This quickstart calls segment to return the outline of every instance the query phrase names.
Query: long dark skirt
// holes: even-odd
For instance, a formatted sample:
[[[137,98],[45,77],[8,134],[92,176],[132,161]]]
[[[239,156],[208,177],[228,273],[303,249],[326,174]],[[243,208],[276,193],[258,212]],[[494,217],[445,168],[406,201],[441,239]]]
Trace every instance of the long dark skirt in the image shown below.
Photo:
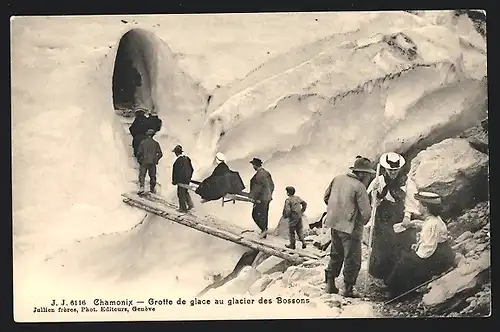
[[[235,194],[242,192],[245,188],[245,187],[238,172],[230,171],[225,174],[220,176],[216,176],[212,175],[203,181],[195,191],[201,198],[209,201],[214,200],[220,199],[228,193]]]
[[[377,209],[375,224],[373,232],[372,250],[369,268],[369,274],[376,278],[384,279],[390,274],[399,258],[401,251],[410,249],[411,244],[415,242],[415,230],[410,230],[397,234],[393,231],[393,225],[402,221],[404,216],[403,203],[394,203],[384,200]]]
[[[448,241],[438,245],[437,249],[431,257],[423,259],[416,255],[415,251],[403,251],[391,274],[385,279],[385,283],[390,291],[396,294],[399,294],[409,290],[429,280],[434,276],[441,274],[451,267],[455,265],[455,254]]]

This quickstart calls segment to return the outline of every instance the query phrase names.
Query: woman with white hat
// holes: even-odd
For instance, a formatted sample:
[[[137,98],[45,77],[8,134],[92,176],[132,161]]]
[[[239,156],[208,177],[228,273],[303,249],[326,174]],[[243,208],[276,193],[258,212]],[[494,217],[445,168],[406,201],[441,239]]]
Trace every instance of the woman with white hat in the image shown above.
[[[404,157],[394,152],[383,153],[379,160],[381,170],[379,177],[373,180],[370,184],[367,190],[371,198],[371,192],[375,190],[377,193],[378,204],[374,224],[372,244],[372,251],[369,268],[369,272],[374,278],[384,279],[392,269],[398,258],[400,250],[404,249],[404,244],[407,243],[409,248],[415,235],[410,232],[406,232],[396,235],[393,229],[393,225],[402,221],[404,217],[405,213],[406,190],[407,176],[401,172],[402,167],[406,164]]]
[[[229,173],[229,168],[226,163],[226,158],[224,154],[220,152],[217,152],[215,158],[215,164],[217,165],[214,170],[212,174],[212,176],[216,176],[225,175],[228,171]]]
[[[226,158],[224,154],[218,151],[215,156],[214,161],[216,166],[211,175],[201,182],[195,192],[202,197],[202,203],[209,201],[216,200],[221,198],[228,193],[233,193],[242,191],[245,187],[238,173],[230,170],[229,166],[226,163]]]
[[[384,281],[387,286],[387,296],[390,297],[403,293],[429,280],[435,275],[439,275],[455,265],[455,254],[448,240],[448,231],[446,225],[439,215],[442,210],[441,199],[440,195],[430,192],[418,192],[413,197],[420,202],[419,212],[422,217],[423,221],[413,220],[406,226],[418,229],[417,242],[411,246],[411,250],[402,252],[392,271]]]

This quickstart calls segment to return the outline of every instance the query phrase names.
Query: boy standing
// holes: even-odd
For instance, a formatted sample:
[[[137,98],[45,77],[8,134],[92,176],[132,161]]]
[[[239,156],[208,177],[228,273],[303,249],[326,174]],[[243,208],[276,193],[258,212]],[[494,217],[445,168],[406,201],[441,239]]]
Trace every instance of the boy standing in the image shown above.
[[[154,130],[150,129],[146,131],[146,137],[140,144],[138,148],[137,157],[140,165],[139,172],[139,182],[140,188],[139,193],[144,193],[144,185],[146,173],[149,173],[150,181],[150,192],[155,194],[156,178],[156,166],[163,155],[159,143],[152,138],[155,132]]]
[[[290,244],[284,246],[290,249],[295,249],[295,234],[297,234],[299,239],[302,243],[302,248],[305,249],[306,245],[303,233],[302,217],[307,207],[307,203],[297,196],[295,196],[295,188],[291,186],[287,186],[286,190],[288,198],[285,201],[283,212],[283,217],[288,218],[289,222],[289,238]]]

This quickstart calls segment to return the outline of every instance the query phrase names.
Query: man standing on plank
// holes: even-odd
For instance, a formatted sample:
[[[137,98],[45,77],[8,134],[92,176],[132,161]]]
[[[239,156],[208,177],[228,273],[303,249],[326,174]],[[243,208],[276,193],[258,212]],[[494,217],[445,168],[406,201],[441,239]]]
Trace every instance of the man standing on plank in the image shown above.
[[[274,183],[270,173],[262,167],[262,161],[256,157],[250,162],[256,172],[250,182],[250,195],[254,203],[252,213],[252,217],[254,221],[261,230],[260,238],[266,238],[268,231],[268,217],[270,201],[272,200],[272,196],[274,189]]]
[[[177,158],[173,165],[172,172],[172,184],[177,186],[177,194],[179,202],[179,211],[184,213],[190,211],[194,206],[191,198],[187,188],[178,185],[180,184],[189,185],[191,181],[192,175],[194,171],[191,161],[189,157],[183,154],[182,146],[178,145],[172,150],[177,157]]]
[[[144,185],[146,173],[149,173],[150,181],[150,192],[154,194],[156,185],[156,166],[163,155],[161,148],[158,142],[152,138],[155,132],[153,129],[148,129],[146,133],[146,138],[139,144],[137,155],[138,161],[140,165],[139,172],[139,182],[140,188],[139,193],[144,193]]]

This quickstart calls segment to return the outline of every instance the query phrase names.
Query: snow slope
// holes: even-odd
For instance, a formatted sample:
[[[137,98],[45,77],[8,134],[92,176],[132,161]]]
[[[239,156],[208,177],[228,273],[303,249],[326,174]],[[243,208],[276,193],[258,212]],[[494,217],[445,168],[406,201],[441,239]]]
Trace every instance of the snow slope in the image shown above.
[[[194,294],[209,282],[206,276],[231,270],[244,248],[153,217],[143,220],[144,214],[122,203],[119,193],[133,189],[136,172],[130,156],[130,138],[124,132],[122,122],[112,109],[111,76],[120,37],[132,28],[143,28],[136,34],[149,53],[149,65],[153,67],[152,94],[165,127],[158,137],[166,155],[159,165],[162,194],[173,198],[173,189],[168,184],[172,157],[170,147],[181,142],[195,162],[199,179],[211,170],[211,160],[216,149],[226,153],[231,167],[240,171],[247,184],[252,173],[247,160],[256,155],[264,159],[277,184],[277,192],[271,210],[270,226],[276,225],[283,198],[281,191],[288,184],[296,185],[299,194],[310,203],[310,215],[321,213],[321,197],[328,180],[349,165],[355,155],[362,153],[373,157],[384,149],[405,149],[418,139],[450,123],[458,128],[480,118],[486,102],[486,82],[480,81],[486,73],[485,46],[471,29],[440,28],[425,20],[406,13],[365,13],[352,20],[340,12],[266,16],[264,21],[253,15],[207,16],[206,22],[194,16],[147,17],[45,18],[14,19],[12,27],[12,92],[14,284],[16,318],[28,319],[33,304],[53,297],[55,290],[62,294],[121,294],[126,297],[141,294]],[[219,202],[196,206],[199,213],[209,213],[253,229],[249,204],[231,205],[221,208]],[[263,65],[222,93],[215,92],[212,100],[220,103],[206,119],[199,113],[204,109],[208,88],[225,81],[235,80],[271,57],[259,49],[284,54]],[[404,33],[417,47],[417,58],[409,60],[396,48],[379,37],[395,36],[398,44]],[[344,35],[313,42],[330,35],[341,30]],[[187,73],[206,78],[197,84]],[[189,315],[199,318],[202,312],[193,311]],[[463,115],[463,124],[453,120]],[[179,319],[184,313],[171,311]],[[287,52],[312,41],[310,45]],[[239,25],[243,17],[249,24]],[[371,39],[374,30],[381,33]],[[286,117],[286,126],[278,124]],[[284,25],[289,33],[281,34]],[[205,314],[220,317],[219,313]]]

